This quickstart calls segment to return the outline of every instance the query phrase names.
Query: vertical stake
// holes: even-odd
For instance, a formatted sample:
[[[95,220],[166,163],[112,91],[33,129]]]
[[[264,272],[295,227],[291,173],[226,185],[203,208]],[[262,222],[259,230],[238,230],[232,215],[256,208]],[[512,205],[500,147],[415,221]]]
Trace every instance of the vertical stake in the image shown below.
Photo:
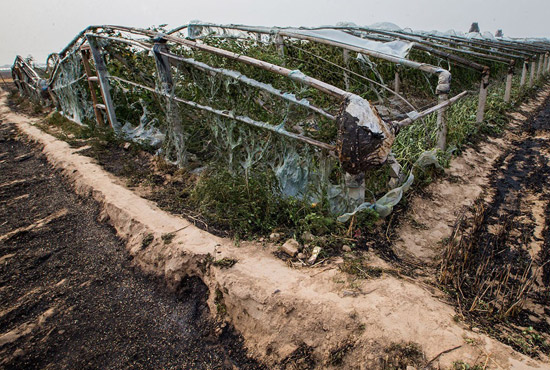
[[[437,115],[437,147],[443,151],[445,151],[446,147],[446,139],[448,130],[447,126],[446,117],[446,111],[447,107],[442,107],[444,108],[439,109]],[[438,96],[438,104],[445,102],[448,98],[448,94],[444,93],[440,93]]]
[[[509,66],[506,82],[505,92],[504,97],[504,102],[508,103],[510,102],[512,85],[514,70],[515,61],[513,60],[512,60]]]
[[[539,79],[541,77],[543,65],[544,59],[544,57],[542,53],[539,57],[539,60],[537,72],[537,79]]]
[[[520,83],[520,87],[523,87],[525,84],[527,75],[528,65],[528,61],[526,60],[524,60],[522,68],[522,73]]]
[[[396,67],[394,81],[394,90],[398,95],[400,92],[400,86],[401,84],[399,72],[399,66],[397,65]]]
[[[277,32],[275,36],[275,44],[277,48],[279,56],[283,59],[283,67],[285,64],[284,62],[285,58],[285,54],[284,41],[282,36]]]
[[[478,104],[478,108],[476,116],[476,123],[481,123],[484,118],[485,108],[487,97],[489,82],[489,78],[490,72],[488,67],[485,67],[482,76],[480,86],[479,100]]]
[[[529,83],[529,87],[533,87],[535,78],[536,64],[536,60],[534,57],[533,59],[530,63],[530,72]]]
[[[117,120],[113,103],[111,98],[110,89],[108,78],[109,75],[103,58],[99,50],[99,47],[94,37],[90,35],[85,35],[88,42],[96,68],[102,96],[107,113],[107,117],[111,126],[115,132],[118,132],[120,128]]]
[[[176,164],[180,165],[184,164],[186,160],[185,153],[185,145],[183,132],[177,104],[174,99],[175,91],[169,58],[165,54],[169,53],[166,41],[161,35],[154,39],[153,54],[155,61],[156,68],[158,76],[157,83],[158,89],[164,94],[166,101],[166,115],[168,126],[166,135],[169,139],[175,149]]]
[[[346,70],[345,68],[344,73],[344,80],[345,90],[348,91],[349,91],[350,86],[349,85],[349,74],[347,70],[348,68],[349,70],[349,65],[350,53],[348,49],[343,49],[343,59]]]

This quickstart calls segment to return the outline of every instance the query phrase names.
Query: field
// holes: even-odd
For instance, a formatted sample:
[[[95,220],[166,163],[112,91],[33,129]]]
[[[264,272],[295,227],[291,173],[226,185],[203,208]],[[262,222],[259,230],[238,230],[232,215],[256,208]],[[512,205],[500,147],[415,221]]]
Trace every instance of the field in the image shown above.
[[[165,33],[162,39],[147,40],[160,30],[109,26],[78,42],[78,37],[41,71],[19,57],[14,66],[18,79],[3,95],[2,117],[5,142],[21,151],[31,150],[31,157],[7,149],[0,160],[6,170],[4,202],[28,218],[18,221],[6,214],[1,238],[5,259],[33,271],[50,265],[52,250],[45,259],[33,241],[60,221],[60,229],[112,226],[121,242],[107,245],[104,265],[121,267],[106,274],[136,279],[105,285],[99,301],[108,308],[117,285],[136,284],[137,293],[123,300],[139,302],[147,292],[141,271],[166,288],[168,297],[190,291],[189,300],[170,309],[184,311],[198,304],[199,337],[215,332],[212,358],[196,357],[195,368],[354,369],[536,369],[550,363],[550,190],[549,186],[550,94],[547,53],[525,59],[535,46],[517,43],[432,35],[417,41],[425,48],[413,49],[405,59],[358,48],[364,37],[351,46],[334,41],[359,35],[378,41],[407,40],[408,34],[348,27],[327,30],[277,29],[277,33],[241,26],[191,25]],[[31,165],[40,148],[52,173],[60,174],[71,189],[97,209],[93,217],[72,226],[63,224],[66,216],[48,208],[40,189],[28,190],[32,203],[9,191],[20,161]],[[40,338],[42,324],[69,305],[59,303],[28,321],[24,312],[5,304],[4,310],[20,312],[6,319],[2,332],[9,345],[2,348],[14,369],[44,356],[27,343],[41,339],[56,347],[56,339]],[[166,356],[167,362],[158,362],[160,354],[151,349],[151,363],[134,354],[141,367],[190,366],[186,359],[206,344],[191,336],[192,345],[173,350],[173,342],[187,341],[175,335],[156,349],[190,354]],[[145,327],[153,329],[157,306],[141,304]],[[133,343],[131,320],[121,322],[117,341]],[[94,339],[93,324],[99,317],[82,317],[84,332]],[[39,305],[34,297],[16,297],[26,305]],[[103,359],[111,352],[107,345],[95,348]],[[18,283],[11,282],[4,294],[14,294]],[[92,367],[103,366],[103,360],[89,358]],[[445,56],[452,75],[440,66]],[[30,168],[22,183],[33,182]],[[503,55],[525,61],[511,64]],[[63,207],[64,212],[93,212]],[[34,149],[24,149],[28,140],[36,143]],[[176,314],[186,325],[190,315]],[[13,271],[6,262],[5,280]],[[100,267],[96,260],[83,264]]]

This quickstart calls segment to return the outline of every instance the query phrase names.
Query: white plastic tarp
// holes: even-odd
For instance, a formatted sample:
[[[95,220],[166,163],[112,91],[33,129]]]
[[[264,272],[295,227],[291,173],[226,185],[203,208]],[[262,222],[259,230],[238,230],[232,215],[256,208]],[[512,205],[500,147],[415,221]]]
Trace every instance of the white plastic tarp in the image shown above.
[[[403,41],[380,42],[369,40],[354,36],[340,30],[322,29],[317,30],[299,29],[285,29],[285,31],[302,35],[336,42],[352,46],[401,58],[406,58],[414,43]]]

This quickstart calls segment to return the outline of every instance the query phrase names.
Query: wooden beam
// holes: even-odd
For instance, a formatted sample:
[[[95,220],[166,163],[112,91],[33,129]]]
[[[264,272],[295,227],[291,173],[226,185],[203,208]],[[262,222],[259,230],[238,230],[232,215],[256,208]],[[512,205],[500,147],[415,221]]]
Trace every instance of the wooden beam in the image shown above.
[[[95,87],[92,82],[92,78],[95,77],[95,81],[99,81],[98,77],[92,75],[91,67],[89,61],[90,56],[90,52],[89,48],[87,49],[81,49],[81,53],[82,61],[87,78],[88,85],[90,93],[92,100],[94,112],[98,126],[101,127],[105,125],[101,111],[98,108],[98,101],[96,92]]]
[[[108,79],[109,75],[103,58],[99,50],[99,47],[95,38],[90,34],[86,34],[86,38],[88,42],[95,65],[99,81],[100,88],[110,125],[115,131],[118,131],[119,127],[116,116],[115,111],[110,92],[110,87]]]

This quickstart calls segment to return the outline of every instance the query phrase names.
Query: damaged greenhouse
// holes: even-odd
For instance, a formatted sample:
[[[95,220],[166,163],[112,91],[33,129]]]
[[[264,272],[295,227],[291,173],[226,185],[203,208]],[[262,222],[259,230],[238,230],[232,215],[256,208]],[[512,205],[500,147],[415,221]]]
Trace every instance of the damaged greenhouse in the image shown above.
[[[432,165],[439,166],[438,158],[452,152],[464,139],[457,126],[480,124],[485,118],[487,100],[506,104],[548,72],[550,44],[543,40],[517,40],[489,35],[430,32],[422,33],[383,24],[369,27],[346,24],[313,28],[260,27],[195,22],[170,31],[163,29],[141,29],[118,26],[90,26],[79,34],[59,53],[50,54],[45,71],[39,71],[19,56],[13,66],[13,78],[20,92],[43,104],[52,104],[66,117],[82,125],[112,128],[118,136],[147,146],[173,164],[210,173],[220,168],[246,183],[257,174],[265,174],[275,182],[265,181],[284,197],[292,197],[311,204],[322,204],[341,220],[347,220],[355,211],[371,208],[383,216],[388,215],[414,181],[413,169]]]

